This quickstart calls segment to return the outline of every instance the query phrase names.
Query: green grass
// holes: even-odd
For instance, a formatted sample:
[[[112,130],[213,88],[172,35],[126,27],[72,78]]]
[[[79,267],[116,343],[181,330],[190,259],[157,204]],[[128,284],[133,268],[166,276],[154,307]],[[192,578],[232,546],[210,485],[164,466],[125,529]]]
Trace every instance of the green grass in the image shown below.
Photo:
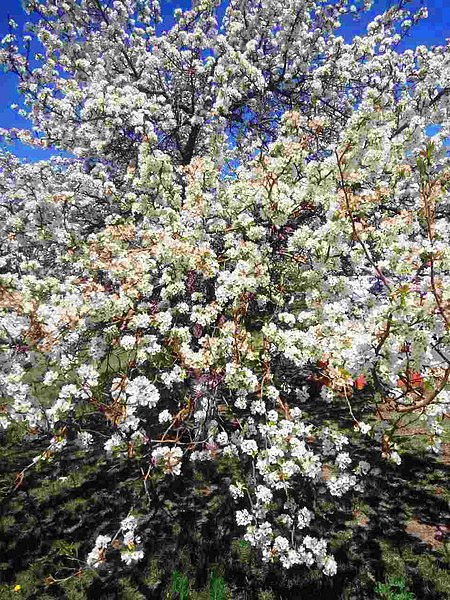
[[[390,543],[386,541],[380,541],[379,543],[382,554],[382,560],[385,577],[388,581],[391,579],[403,579],[412,584],[408,579],[407,572],[407,566],[416,568],[432,589],[441,595],[442,599],[450,600],[450,562],[447,557],[447,564],[446,568],[442,568],[437,565],[436,557],[431,554],[415,554],[410,547],[404,547],[400,549],[394,549]]]
[[[202,591],[194,591],[190,583],[189,576],[177,570],[172,573],[172,592],[177,595],[177,599],[182,600],[232,600],[232,595],[223,577],[219,566],[215,565],[210,574],[209,582]],[[166,595],[166,598],[171,597]]]
[[[375,592],[377,593],[377,597],[383,600],[414,600],[415,596],[407,590],[407,586],[406,581],[402,578],[392,578],[386,583],[377,583],[375,587]]]
[[[172,589],[174,593],[178,594],[179,600],[189,600],[190,597],[189,592],[190,586],[188,577],[184,575],[179,571],[175,570],[172,575]]]
[[[84,465],[77,471],[71,472],[66,478],[51,480],[41,479],[38,486],[33,487],[29,491],[35,498],[41,501],[58,494],[65,490],[72,490],[83,485],[89,476],[99,472],[101,470],[102,464],[98,463],[95,465]]]

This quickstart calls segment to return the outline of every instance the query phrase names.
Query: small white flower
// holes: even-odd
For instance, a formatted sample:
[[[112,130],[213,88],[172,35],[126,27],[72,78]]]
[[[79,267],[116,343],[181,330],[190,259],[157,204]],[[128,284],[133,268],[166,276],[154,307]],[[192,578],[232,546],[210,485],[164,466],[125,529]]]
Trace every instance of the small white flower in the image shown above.
[[[128,402],[131,404],[138,404],[142,406],[146,406],[150,408],[154,408],[158,404],[160,396],[157,388],[144,376],[139,376],[127,383],[126,391],[128,398]]]
[[[135,544],[134,531],[130,530],[124,533],[123,540],[124,544],[130,548],[130,546],[134,546]]]
[[[166,409],[159,413],[158,417],[159,423],[164,423],[171,422],[172,420],[172,416],[170,412]]]
[[[395,464],[400,465],[402,461],[401,457],[398,452],[394,451],[393,451],[390,456],[390,460],[395,463]]]
[[[246,526],[250,524],[252,522],[253,518],[250,514],[246,509],[235,512],[237,513],[236,514],[236,522],[238,526]]]
[[[297,519],[298,528],[301,529],[308,527],[312,519],[313,515],[314,514],[305,507],[304,507],[299,510],[298,514]]]
[[[227,443],[228,441],[228,436],[227,432],[223,431],[218,434],[216,439],[218,444],[223,445]]]
[[[359,422],[358,425],[359,429],[361,432],[361,433],[365,435],[366,434],[372,429],[371,425],[361,422]]]
[[[293,419],[297,419],[301,418],[302,414],[302,411],[297,407],[293,407],[290,411],[291,416]]]
[[[268,399],[273,401],[277,400],[280,396],[280,393],[275,386],[270,385],[265,388],[265,394]]]
[[[141,314],[137,314],[132,317],[131,324],[136,328],[146,328],[149,326],[150,322],[150,317],[148,314],[142,313]]]
[[[267,417],[268,421],[273,422],[277,422],[279,417],[278,413],[274,410],[270,410],[267,414]]]
[[[86,559],[87,564],[92,567],[97,568],[100,564],[105,562],[105,559],[104,552],[99,549],[100,548],[95,547],[88,555]]]
[[[343,435],[337,435],[334,439],[334,443],[337,451],[340,452],[344,446],[344,445],[348,445],[349,441],[348,437]]]
[[[340,452],[336,457],[336,465],[337,465],[339,469],[343,470],[351,464],[351,460],[350,455],[346,452]]]
[[[137,550],[132,552],[128,552],[126,551],[121,553],[121,559],[128,565],[130,565],[139,561],[143,559],[145,553],[141,550]]]
[[[258,451],[258,448],[255,440],[244,440],[246,441],[242,442],[241,449],[243,453],[253,456],[257,456],[256,455]]]
[[[274,541],[273,548],[279,552],[284,552],[288,550],[289,548],[289,542],[287,538],[281,536],[277,536]]]
[[[96,540],[95,544],[96,548],[101,549],[106,549],[109,544],[110,543],[112,538],[109,536],[99,535]]]
[[[282,312],[284,313],[279,313],[278,317],[279,321],[286,324],[287,325],[291,326],[295,325],[296,319],[295,315],[294,315],[290,313]]]
[[[86,448],[87,448],[93,443],[94,439],[92,435],[88,432],[84,431],[78,433],[77,439],[77,443],[81,445],[81,447]]]
[[[156,325],[162,333],[167,333],[170,329],[172,322],[172,315],[169,310],[164,312],[161,312],[157,313],[155,320],[156,320]]]
[[[77,372],[82,381],[92,386],[97,385],[98,381],[99,375],[98,371],[91,365],[84,364],[78,368]]]
[[[270,448],[269,448],[267,452],[268,456],[267,459],[270,464],[274,464],[278,462],[278,459],[283,457],[284,455],[284,451],[279,448],[274,446]]]
[[[127,350],[131,350],[135,347],[136,343],[136,337],[131,335],[124,335],[120,341],[120,344],[123,348]]]
[[[122,530],[127,531],[131,530],[132,531],[136,530],[137,524],[137,520],[134,516],[130,515],[121,521],[121,526]]]
[[[323,573],[328,576],[334,576],[337,572],[337,564],[333,556],[326,556],[323,563]]]
[[[252,414],[264,414],[266,411],[266,407],[264,401],[260,399],[257,399],[252,402],[250,406],[250,410]]]
[[[248,402],[245,396],[240,396],[235,400],[234,404],[236,407],[242,410],[245,410],[247,407]]]
[[[326,550],[327,542],[323,538],[319,539],[308,535],[303,538],[303,545],[307,548],[311,550],[316,557],[324,558],[326,554]]]
[[[321,391],[320,393],[320,397],[328,403],[332,402],[334,398],[334,394],[331,389],[325,386],[323,386]]]
[[[282,523],[289,528],[291,528],[293,524],[293,520],[291,516],[287,514],[281,514],[278,520]]]
[[[357,481],[356,477],[348,475],[346,472],[337,478],[333,477],[328,481],[326,483],[329,490],[332,495],[339,497],[348,492],[350,488],[354,487]]]
[[[295,565],[295,564],[299,564],[301,561],[299,553],[295,550],[294,549],[290,549],[286,554],[281,555],[280,560],[284,568],[288,569]]]
[[[58,373],[55,371],[50,370],[46,372],[45,377],[44,375],[43,385],[48,386],[52,385],[52,384],[58,377]]]
[[[185,314],[189,312],[189,306],[188,304],[184,302],[181,302],[176,305],[176,308],[180,313]]]
[[[258,500],[262,502],[263,504],[267,504],[270,503],[273,497],[272,491],[267,487],[263,485],[258,485],[255,493]]]
[[[112,453],[114,449],[119,447],[123,444],[123,440],[121,436],[117,433],[114,433],[111,437],[111,438],[106,441],[104,445],[105,450],[108,455]]]
[[[242,488],[242,484],[239,484],[236,486],[232,484],[229,486],[229,490],[232,497],[235,500],[244,496],[244,494]]]

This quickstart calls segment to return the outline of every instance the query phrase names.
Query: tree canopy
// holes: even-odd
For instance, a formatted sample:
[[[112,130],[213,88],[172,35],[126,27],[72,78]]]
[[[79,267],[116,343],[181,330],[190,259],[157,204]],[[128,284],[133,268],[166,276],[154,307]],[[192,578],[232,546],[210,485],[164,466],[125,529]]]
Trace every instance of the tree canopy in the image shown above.
[[[366,436],[389,461],[401,461],[395,433],[400,418],[415,415],[429,427],[430,447],[439,453],[442,420],[449,407],[450,252],[449,157],[445,143],[449,136],[450,46],[397,51],[401,39],[427,11],[409,12],[403,0],[372,21],[364,34],[347,43],[336,32],[343,16],[369,9],[368,1],[262,0],[196,0],[189,11],[175,11],[176,23],[165,32],[157,0],[29,0],[24,4],[35,19],[24,37],[12,32],[1,41],[0,62],[17,76],[31,130],[1,130],[3,138],[68,151],[75,157],[26,164],[9,153],[0,154],[0,299],[2,428],[21,427],[25,441],[42,434],[49,444],[18,477],[19,488],[28,468],[78,447],[90,454],[100,447],[111,461],[131,460],[149,501],[147,482],[166,476],[183,477],[186,465],[226,459],[236,464],[229,491],[236,504],[236,521],[264,561],[279,561],[284,568],[316,565],[328,576],[337,570],[324,538],[311,535],[318,497],[340,497],[361,489],[372,465],[353,456],[348,432],[308,421],[304,414],[309,403],[319,401],[348,408],[355,434]],[[118,516],[123,539],[118,542],[126,565],[143,559],[146,541],[135,536],[138,521],[132,514]],[[113,538],[101,530],[86,560],[88,567],[101,568]],[[429,137],[429,126],[439,125],[439,132]],[[395,411],[395,421],[382,416]]]

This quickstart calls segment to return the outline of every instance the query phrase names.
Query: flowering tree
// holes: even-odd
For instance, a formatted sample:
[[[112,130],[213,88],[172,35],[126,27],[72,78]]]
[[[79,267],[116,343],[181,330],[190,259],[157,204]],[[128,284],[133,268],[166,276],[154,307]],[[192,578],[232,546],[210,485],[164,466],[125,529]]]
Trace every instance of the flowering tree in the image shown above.
[[[20,42],[13,30],[3,40],[0,61],[17,76],[33,131],[2,130],[4,138],[70,151],[76,158],[24,164],[7,152],[0,156],[2,252],[0,259],[0,318],[3,372],[0,423],[4,429],[22,423],[24,435],[48,433],[49,447],[33,461],[49,460],[76,443],[88,453],[100,445],[111,460],[132,459],[147,491],[147,480],[165,475],[182,478],[186,462],[216,461],[227,456],[241,467],[229,490],[236,504],[236,521],[264,561],[279,561],[284,568],[318,565],[328,576],[337,571],[324,539],[309,535],[317,498],[357,491],[372,465],[352,460],[349,438],[336,428],[314,426],[304,417],[313,386],[321,388],[320,399],[348,407],[357,434],[368,435],[388,459],[400,461],[393,438],[396,422],[365,423],[355,412],[353,402],[364,389],[377,409],[388,408],[399,418],[411,413],[428,421],[434,450],[439,451],[440,421],[450,406],[449,162],[444,142],[449,136],[450,46],[397,52],[396,46],[426,10],[411,15],[401,3],[376,18],[350,45],[335,33],[342,16],[368,9],[371,2],[294,0],[229,0],[223,17],[219,0],[196,0],[190,11],[175,10],[176,24],[164,33],[157,0],[27,0],[27,11],[38,16]],[[99,535],[86,563],[95,569],[103,564],[110,543],[120,547],[127,565],[142,559],[146,541],[135,535],[138,523],[131,513],[123,516],[117,536]],[[292,385],[292,368],[304,376],[303,386]],[[441,130],[430,139],[426,128],[438,124]],[[36,38],[43,50],[31,57]]]

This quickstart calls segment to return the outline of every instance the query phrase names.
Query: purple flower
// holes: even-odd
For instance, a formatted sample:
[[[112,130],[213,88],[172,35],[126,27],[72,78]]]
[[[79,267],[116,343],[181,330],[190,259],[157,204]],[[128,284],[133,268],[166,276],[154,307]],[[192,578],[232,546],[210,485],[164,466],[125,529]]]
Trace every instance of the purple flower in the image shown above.
[[[188,275],[188,277],[186,287],[188,293],[192,293],[195,291],[196,287],[196,276],[195,271],[190,271]]]
[[[201,324],[197,323],[194,326],[193,331],[194,335],[197,339],[202,337],[203,331],[203,327]]]
[[[19,353],[25,353],[29,351],[30,347],[27,345],[22,344],[18,344],[17,346],[16,344],[16,352]]]
[[[213,451],[217,449],[217,444],[213,442],[205,442],[204,445],[204,449],[205,449],[209,451]]]

